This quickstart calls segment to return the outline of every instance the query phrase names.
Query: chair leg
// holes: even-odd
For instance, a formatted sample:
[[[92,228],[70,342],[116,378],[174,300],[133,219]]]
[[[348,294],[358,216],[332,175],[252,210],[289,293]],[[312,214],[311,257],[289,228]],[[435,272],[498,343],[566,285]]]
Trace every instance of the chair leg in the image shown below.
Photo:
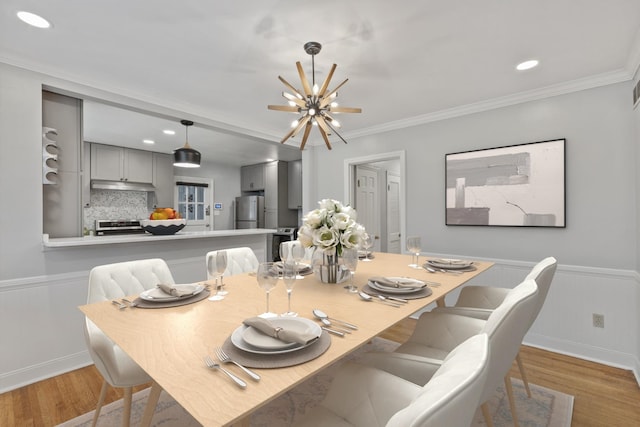
[[[530,399],[532,397],[525,371],[522,361],[520,357],[520,353],[519,352],[516,356],[516,360],[521,376],[527,395]]]
[[[98,418],[100,414],[101,408],[104,402],[106,396],[108,385],[107,381],[103,381],[103,382],[98,402],[95,410],[93,419],[92,423],[92,427],[95,427],[97,423]]]
[[[510,377],[507,374],[504,379],[505,384],[505,388],[507,392],[510,408],[512,414],[513,422],[514,427],[519,427],[516,409],[515,405],[515,401],[513,393],[513,390]]]
[[[132,394],[132,387],[125,387],[124,390],[124,397],[123,414],[122,427],[129,427],[130,423],[131,412]]]
[[[141,427],[146,427],[150,426],[155,410],[162,388],[153,380],[147,402],[141,423]]]
[[[486,425],[489,427],[493,427],[493,424],[491,415],[489,411],[488,403],[486,402],[481,405],[481,407],[482,413],[485,420]]]

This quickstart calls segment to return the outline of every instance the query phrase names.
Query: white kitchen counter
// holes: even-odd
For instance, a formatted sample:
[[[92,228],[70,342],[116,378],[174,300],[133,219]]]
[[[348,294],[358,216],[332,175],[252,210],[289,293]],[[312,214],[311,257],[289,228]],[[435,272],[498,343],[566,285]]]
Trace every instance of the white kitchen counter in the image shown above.
[[[221,230],[196,232],[182,231],[172,235],[153,235],[148,233],[142,234],[125,235],[103,236],[88,236],[72,238],[56,238],[50,239],[48,234],[43,234],[43,246],[46,248],[58,248],[84,246],[104,245],[124,243],[139,243],[156,242],[164,240],[171,240],[200,239],[222,237],[232,237],[258,235],[268,235],[278,231],[274,229],[237,229],[235,230]]]

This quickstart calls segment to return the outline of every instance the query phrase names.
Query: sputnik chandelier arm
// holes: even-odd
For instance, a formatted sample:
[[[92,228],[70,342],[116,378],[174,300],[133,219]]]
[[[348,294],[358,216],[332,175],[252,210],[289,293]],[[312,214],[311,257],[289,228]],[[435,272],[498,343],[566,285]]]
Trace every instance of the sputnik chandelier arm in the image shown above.
[[[341,125],[330,113],[361,113],[362,109],[351,107],[339,107],[336,102],[337,92],[349,79],[346,79],[331,91],[327,91],[337,65],[333,64],[322,85],[318,86],[315,81],[315,64],[314,57],[321,51],[321,44],[316,42],[309,42],[304,45],[305,52],[312,56],[312,80],[309,82],[300,62],[295,63],[302,86],[302,91],[293,86],[282,77],[278,75],[279,79],[291,93],[285,91],[281,94],[288,101],[288,105],[268,105],[268,109],[299,114],[299,118],[292,123],[292,128],[280,142],[285,143],[289,138],[293,138],[304,128],[300,146],[301,151],[306,144],[312,127],[316,125],[328,149],[333,149],[328,137],[334,133],[346,144],[345,140],[335,129]]]

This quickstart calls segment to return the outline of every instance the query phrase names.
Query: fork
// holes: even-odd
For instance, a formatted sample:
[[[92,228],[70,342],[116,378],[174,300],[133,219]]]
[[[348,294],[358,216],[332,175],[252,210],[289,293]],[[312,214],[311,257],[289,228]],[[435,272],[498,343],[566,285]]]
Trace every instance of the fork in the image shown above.
[[[216,348],[215,351],[216,354],[221,363],[225,364],[227,363],[231,363],[235,365],[241,369],[255,381],[259,381],[261,378],[259,375],[231,359],[231,357],[224,352],[222,348]]]
[[[208,368],[216,370],[220,370],[226,374],[230,378],[240,387],[244,389],[248,385],[244,381],[236,376],[230,372],[221,367],[217,362],[216,364],[211,357],[207,355],[204,359],[205,364]]]

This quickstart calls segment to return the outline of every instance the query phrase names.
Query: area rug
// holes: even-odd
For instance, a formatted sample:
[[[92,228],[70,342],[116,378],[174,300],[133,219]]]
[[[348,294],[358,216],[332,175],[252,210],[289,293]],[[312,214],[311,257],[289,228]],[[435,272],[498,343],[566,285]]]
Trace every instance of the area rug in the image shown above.
[[[251,427],[274,427],[295,426],[297,421],[310,409],[322,400],[336,371],[343,362],[333,365],[254,413],[251,417]],[[528,398],[521,381],[512,379],[519,423],[522,427],[570,427],[573,407],[573,396],[531,384],[532,399]],[[196,427],[201,425],[164,391],[160,395],[152,423],[153,427]],[[513,425],[507,397],[502,386],[488,403],[495,427],[504,427]],[[122,400],[103,406],[97,425],[103,427],[120,425],[122,415]],[[371,351],[391,351],[397,347],[397,343],[376,337],[371,343],[366,345],[345,360],[357,361],[362,352]],[[133,394],[131,426],[139,425],[143,414],[149,389]],[[58,427],[81,427],[90,426],[93,416],[93,411],[59,425]],[[485,426],[483,417],[478,409],[472,426]]]

